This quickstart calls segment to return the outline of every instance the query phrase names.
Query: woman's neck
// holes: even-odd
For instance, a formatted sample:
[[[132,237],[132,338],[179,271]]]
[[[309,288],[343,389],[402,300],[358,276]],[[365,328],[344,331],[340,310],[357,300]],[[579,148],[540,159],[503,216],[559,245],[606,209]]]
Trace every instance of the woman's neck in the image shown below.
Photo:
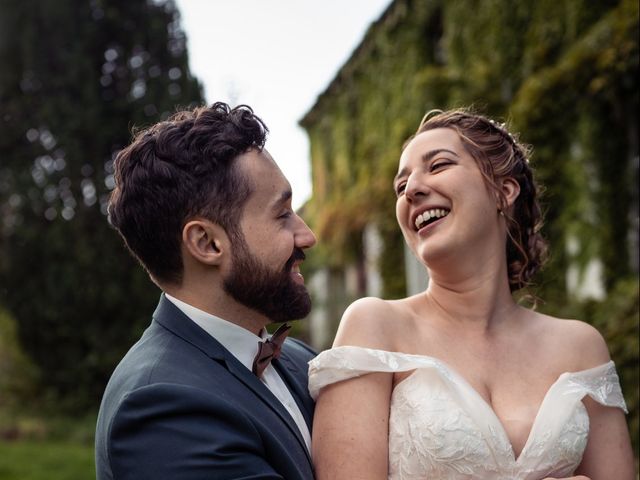
[[[430,277],[429,286],[425,294],[427,301],[446,323],[464,323],[466,328],[478,329],[487,333],[504,321],[510,318],[518,311],[518,307],[511,294],[508,281],[507,270],[505,262],[499,262],[494,268],[490,268],[490,262],[472,272],[470,268],[461,268],[458,272],[448,271],[444,274],[430,270]]]

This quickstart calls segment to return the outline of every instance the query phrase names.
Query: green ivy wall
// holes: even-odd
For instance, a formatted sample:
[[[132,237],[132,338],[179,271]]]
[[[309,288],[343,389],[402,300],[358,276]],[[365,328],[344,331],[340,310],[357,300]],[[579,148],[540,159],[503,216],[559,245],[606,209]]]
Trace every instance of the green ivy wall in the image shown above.
[[[595,323],[606,336],[622,376],[636,450],[638,443],[638,280],[637,239],[638,197],[638,1],[530,0],[395,0],[367,33],[363,41],[301,122],[310,139],[314,197],[304,206],[305,217],[320,238],[310,263],[336,271],[361,260],[363,226],[372,223],[378,227],[384,246],[378,265],[383,279],[383,297],[404,297],[406,290],[402,239],[395,221],[392,181],[402,145],[428,110],[472,105],[499,120],[506,120],[534,150],[533,164],[539,181],[546,186],[544,201],[547,221],[544,231],[551,244],[552,258],[537,282],[536,294],[543,300],[540,309],[553,314],[571,316]],[[608,297],[599,302],[580,301],[566,290],[566,272],[570,265],[583,268],[595,257],[603,263],[603,281]],[[565,247],[571,238],[579,247],[571,251]]]

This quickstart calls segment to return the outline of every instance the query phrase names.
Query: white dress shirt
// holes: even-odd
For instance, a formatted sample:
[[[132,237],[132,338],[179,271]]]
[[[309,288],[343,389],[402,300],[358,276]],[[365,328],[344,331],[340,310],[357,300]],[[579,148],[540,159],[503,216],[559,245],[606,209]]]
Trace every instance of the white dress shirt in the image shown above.
[[[258,350],[258,342],[260,338],[264,339],[268,337],[266,330],[262,329],[259,337],[247,329],[201,310],[165,293],[165,297],[170,301],[195,323],[213,337],[250,371],[252,371],[253,362]],[[304,418],[291,393],[273,365],[270,363],[259,378],[278,399],[289,413],[300,431],[309,451],[311,440],[310,433]]]

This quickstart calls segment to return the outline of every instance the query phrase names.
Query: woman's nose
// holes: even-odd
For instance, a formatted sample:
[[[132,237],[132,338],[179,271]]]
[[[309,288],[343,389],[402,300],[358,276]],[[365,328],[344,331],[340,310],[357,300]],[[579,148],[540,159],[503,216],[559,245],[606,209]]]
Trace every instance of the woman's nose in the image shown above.
[[[415,175],[411,175],[407,180],[405,188],[405,194],[408,201],[412,202],[416,200],[421,196],[426,196],[429,190],[427,185],[419,178]]]

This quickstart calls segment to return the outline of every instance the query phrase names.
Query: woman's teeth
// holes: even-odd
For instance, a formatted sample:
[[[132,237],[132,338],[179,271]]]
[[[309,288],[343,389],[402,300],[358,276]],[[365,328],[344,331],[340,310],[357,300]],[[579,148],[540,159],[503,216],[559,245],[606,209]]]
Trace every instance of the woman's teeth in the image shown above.
[[[449,214],[449,210],[443,209],[430,209],[417,216],[415,220],[415,226],[417,231],[425,225],[428,222],[433,219],[438,219],[443,217]]]

